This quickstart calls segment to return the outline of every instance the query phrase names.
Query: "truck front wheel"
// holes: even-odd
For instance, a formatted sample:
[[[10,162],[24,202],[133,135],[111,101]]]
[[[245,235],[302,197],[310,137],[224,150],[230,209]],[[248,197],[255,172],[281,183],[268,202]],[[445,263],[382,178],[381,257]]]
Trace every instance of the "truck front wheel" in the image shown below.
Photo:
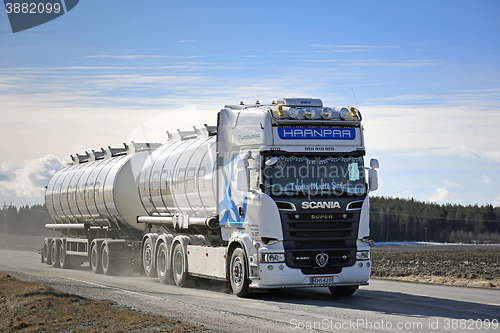
[[[239,297],[244,297],[248,296],[249,290],[249,282],[245,256],[243,249],[237,248],[233,253],[231,259],[229,276],[230,274],[230,281],[232,289],[235,295]]]

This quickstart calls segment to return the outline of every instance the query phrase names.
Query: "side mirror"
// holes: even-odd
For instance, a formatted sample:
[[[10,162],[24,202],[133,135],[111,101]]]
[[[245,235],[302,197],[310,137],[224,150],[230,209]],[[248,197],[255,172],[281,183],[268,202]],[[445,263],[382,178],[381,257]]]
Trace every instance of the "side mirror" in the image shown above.
[[[370,162],[370,167],[375,169],[378,168],[379,168],[379,161],[376,159],[371,159]]]
[[[251,191],[250,190],[250,170],[246,168],[244,168],[237,171],[237,173],[236,186],[238,191],[247,192]]]
[[[368,177],[369,175],[369,190],[372,191],[376,191],[378,188],[378,174],[376,169],[370,169],[369,172]]]
[[[244,159],[242,158],[238,160],[236,166],[239,169],[247,168],[249,165],[249,161],[246,159]]]
[[[237,171],[236,186],[238,191],[247,192],[251,191],[250,190],[250,170],[248,169],[249,165],[249,161],[245,158],[240,158],[237,162],[236,166],[239,170]]]

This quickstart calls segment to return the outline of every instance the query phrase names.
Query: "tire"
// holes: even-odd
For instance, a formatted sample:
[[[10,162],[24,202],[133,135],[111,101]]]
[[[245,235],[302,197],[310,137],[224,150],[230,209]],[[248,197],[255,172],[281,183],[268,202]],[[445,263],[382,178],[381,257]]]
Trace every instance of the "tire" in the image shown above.
[[[59,248],[59,257],[60,267],[64,269],[72,269],[77,267],[81,265],[78,264],[80,263],[79,258],[75,258],[74,256],[66,254],[66,247],[63,241],[60,245]]]
[[[177,243],[174,248],[172,255],[172,272],[174,282],[177,286],[186,287],[190,285],[191,280],[187,272],[187,257],[183,245],[179,243]]]
[[[102,272],[106,275],[112,275],[116,274],[116,261],[111,258],[110,257],[110,252],[108,244],[104,243],[104,244],[101,251],[101,258]]]
[[[142,249],[142,262],[144,271],[147,276],[151,278],[156,278],[157,276],[157,271],[153,265],[154,259],[154,248],[152,243],[151,238],[147,238],[144,243]]]
[[[42,251],[42,258],[44,263],[48,265],[52,265],[51,252],[51,248],[50,239],[45,239],[43,244]]]
[[[229,276],[230,280],[231,287],[235,295],[239,297],[244,297],[248,296],[249,292],[249,283],[248,272],[246,264],[246,258],[243,249],[237,247],[234,251],[231,257]]]
[[[167,245],[165,243],[161,243],[158,248],[156,259],[156,263],[157,275],[159,279],[162,284],[167,284],[171,285],[174,284],[174,278],[173,280],[172,270],[168,259],[169,257]]]
[[[58,268],[60,267],[59,254],[59,243],[55,238],[52,242],[51,247],[51,255],[52,265],[54,268]]]
[[[59,248],[59,265],[61,268],[66,269],[70,268],[70,259],[66,254],[66,250],[64,242],[61,242]]]
[[[90,261],[90,265],[92,269],[92,271],[96,274],[102,274],[101,256],[98,250],[98,246],[97,244],[93,244],[91,250]]]
[[[329,287],[328,287],[332,295],[342,297],[347,297],[351,296],[355,293],[358,288],[358,286],[343,286],[341,287],[331,286]]]

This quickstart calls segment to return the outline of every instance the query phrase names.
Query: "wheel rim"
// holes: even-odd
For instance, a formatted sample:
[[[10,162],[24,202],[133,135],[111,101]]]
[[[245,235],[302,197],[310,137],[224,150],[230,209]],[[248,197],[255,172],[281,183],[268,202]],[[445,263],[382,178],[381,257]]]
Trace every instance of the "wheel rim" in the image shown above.
[[[96,247],[94,246],[91,251],[91,264],[94,269],[98,268],[97,267],[97,262],[98,260]]]
[[[165,275],[166,273],[166,254],[164,250],[160,250],[158,257],[158,261],[157,265],[161,275]]]
[[[59,257],[61,265],[61,266],[64,265],[65,261],[65,251],[64,246],[62,243],[60,249]]]
[[[43,249],[43,253],[44,261],[47,261],[48,257],[49,247],[47,243],[48,242],[44,242]]]
[[[104,270],[106,270],[108,268],[108,264],[109,258],[107,251],[107,248],[105,248],[103,249],[102,258],[102,265]]]
[[[151,245],[148,243],[147,242],[144,248],[143,257],[144,266],[148,271],[151,270],[152,264],[152,252]]]
[[[55,241],[52,245],[51,258],[53,263],[56,262],[57,251],[57,247]]]
[[[241,261],[239,257],[236,257],[233,261],[232,275],[232,279],[233,283],[237,286],[240,286],[242,282],[243,270],[243,266]]]
[[[183,256],[180,250],[177,250],[175,254],[174,261],[174,267],[175,275],[178,277],[182,276],[183,272]]]

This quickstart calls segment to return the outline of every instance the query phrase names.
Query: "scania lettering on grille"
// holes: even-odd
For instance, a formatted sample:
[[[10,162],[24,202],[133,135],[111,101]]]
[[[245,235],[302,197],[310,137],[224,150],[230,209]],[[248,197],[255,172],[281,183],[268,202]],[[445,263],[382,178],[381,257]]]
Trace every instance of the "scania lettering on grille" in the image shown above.
[[[278,127],[278,134],[281,139],[321,139],[350,140],[354,140],[356,136],[356,132],[354,128],[309,128],[287,127],[288,128]]]
[[[341,207],[339,202],[338,201],[332,202],[334,201],[324,202],[318,202],[312,201],[310,202],[302,202],[302,209],[322,209],[329,208],[331,209],[336,208],[340,209]]]

